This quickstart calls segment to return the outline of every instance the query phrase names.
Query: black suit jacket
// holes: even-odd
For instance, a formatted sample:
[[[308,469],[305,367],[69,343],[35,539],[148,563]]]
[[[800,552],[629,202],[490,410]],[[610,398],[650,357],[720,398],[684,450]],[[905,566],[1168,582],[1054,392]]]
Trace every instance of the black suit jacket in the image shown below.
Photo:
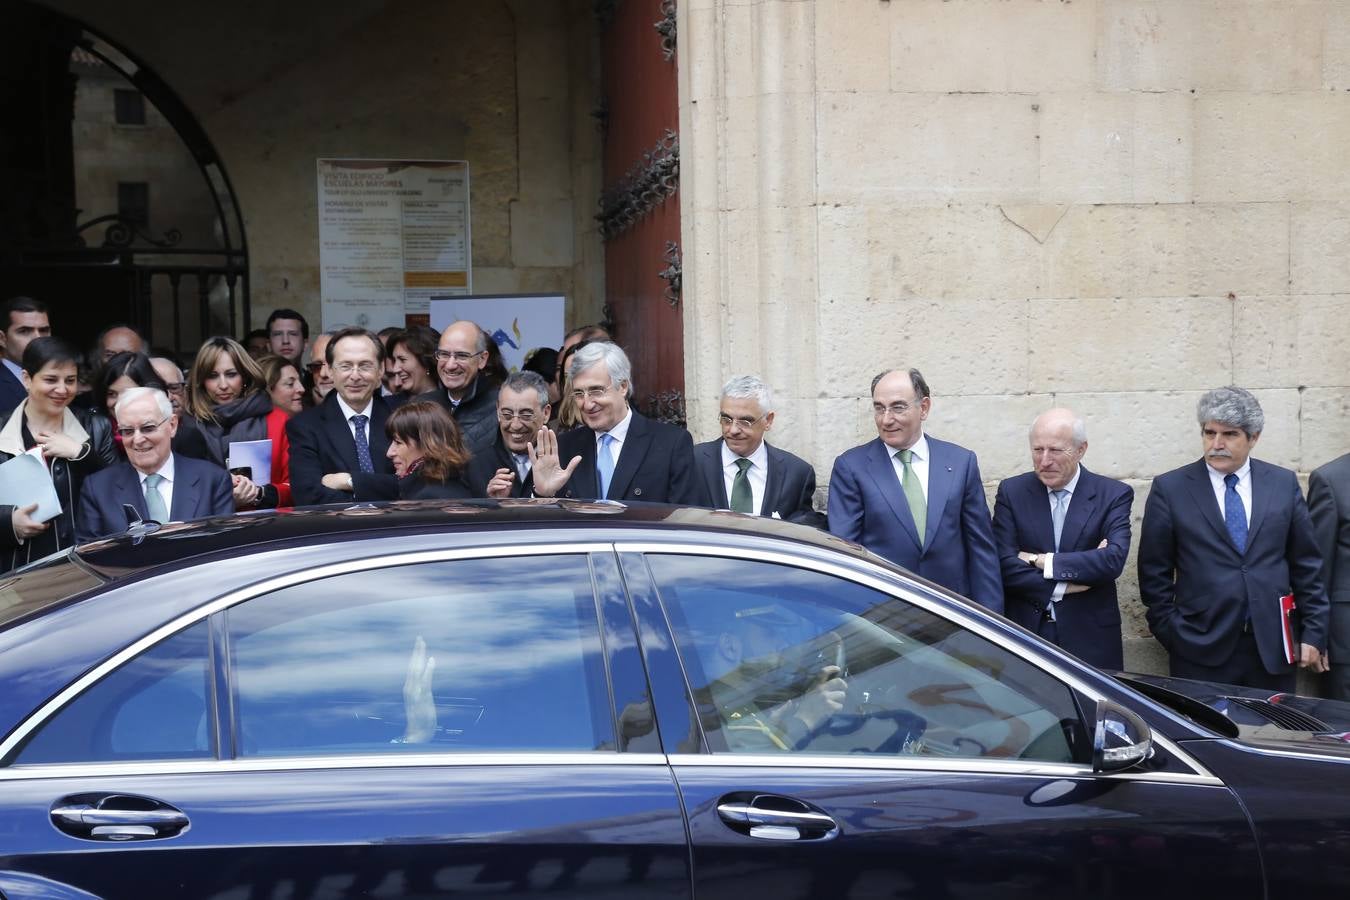
[[[816,488],[816,477],[813,467],[801,458],[764,442],[768,462],[763,502],[758,514],[771,517],[776,513],[779,518],[824,529],[826,523],[825,516],[814,509],[813,499]],[[695,445],[695,465],[703,484],[707,505],[720,509],[729,508],[722,457],[723,440],[719,439]]]
[[[486,497],[488,484],[498,469],[505,468],[515,472],[515,460],[506,446],[499,429],[496,440],[484,450],[472,456],[466,474],[465,480],[473,497]],[[531,471],[526,477],[523,483],[518,476],[513,479],[509,496],[515,498],[532,496],[533,483]]]
[[[0,417],[6,416],[27,397],[27,393],[20,379],[15,376],[6,365],[0,362]]]
[[[1233,654],[1249,613],[1262,663],[1270,674],[1285,674],[1293,668],[1284,658],[1279,597],[1293,591],[1298,608],[1294,639],[1324,651],[1327,643],[1329,607],[1321,576],[1321,562],[1311,518],[1296,477],[1292,471],[1257,460],[1251,460],[1252,509],[1246,549],[1240,553],[1229,536],[1203,459],[1155,478],[1145,507],[1138,558],[1139,587],[1151,631],[1169,652],[1202,666],[1222,666]]]
[[[706,505],[694,471],[692,438],[686,430],[650,419],[634,411],[613,475],[606,499],[640,501],[689,505]],[[575,455],[583,458],[560,495],[580,499],[598,499],[599,481],[596,465],[596,433],[583,425],[558,437],[560,463],[566,466]]]
[[[292,499],[296,506],[375,499],[392,499],[398,496],[397,480],[386,454],[389,445],[384,426],[390,410],[386,401],[378,395],[373,398],[368,428],[370,452],[375,475],[364,475],[360,472],[352,430],[338,405],[336,391],[331,391],[320,405],[300,412],[287,422]],[[322,476],[342,472],[351,473],[355,490],[351,493],[329,489],[322,485]]]
[[[1308,502],[1322,558],[1323,581],[1331,603],[1329,649],[1331,664],[1339,668],[1350,667],[1350,454],[1345,454],[1313,471],[1310,476]]]
[[[1054,607],[1060,646],[1101,669],[1123,669],[1121,622],[1116,583],[1125,566],[1131,542],[1130,514],[1134,493],[1127,484],[1092,473],[1081,466],[1079,478],[1064,521],[1059,552],[1055,552],[1053,523],[1048,492],[1033,471],[1005,480],[998,487],[993,518],[993,532],[1002,570],[1006,616],[1035,633],[1058,580],[1087,585],[1089,590],[1065,595]],[[1052,553],[1053,580],[1046,578],[1040,569],[1021,560],[1017,552]],[[1097,549],[1104,538],[1109,546]]]
[[[123,461],[89,475],[82,485],[78,511],[75,518],[77,541],[84,542],[124,532],[130,525],[123,505],[133,506],[144,520],[149,518],[137,470],[128,462]],[[226,470],[210,463],[174,453],[174,478],[169,513],[171,521],[183,521],[212,516],[226,516],[234,513],[231,479]]]

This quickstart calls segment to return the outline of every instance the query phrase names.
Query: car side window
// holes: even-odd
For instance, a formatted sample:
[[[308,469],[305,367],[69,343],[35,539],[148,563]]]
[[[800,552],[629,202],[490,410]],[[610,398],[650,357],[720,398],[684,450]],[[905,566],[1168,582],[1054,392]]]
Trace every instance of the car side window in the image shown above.
[[[417,751],[589,751],[614,749],[614,725],[603,667],[600,635],[589,563],[584,555],[463,560],[400,566],[322,578],[249,600],[227,612],[239,756],[260,756]]]
[[[14,761],[19,764],[213,758],[215,741],[210,705],[209,631],[204,620],[160,642],[102,678],[51,717],[20,750]]]
[[[796,567],[751,560],[652,554],[647,557],[671,622],[709,744],[713,752],[939,757],[1081,762],[1088,758],[1081,716],[1070,688],[1005,648],[906,601],[841,578]]]

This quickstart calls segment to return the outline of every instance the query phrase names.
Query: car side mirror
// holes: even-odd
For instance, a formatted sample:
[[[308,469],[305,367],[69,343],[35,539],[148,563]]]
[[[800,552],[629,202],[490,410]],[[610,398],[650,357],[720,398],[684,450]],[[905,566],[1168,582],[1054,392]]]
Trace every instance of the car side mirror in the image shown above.
[[[1107,773],[1125,770],[1146,760],[1152,753],[1152,736],[1150,728],[1137,714],[1119,704],[1106,700],[1098,700],[1093,738],[1093,771],[1097,773]]]

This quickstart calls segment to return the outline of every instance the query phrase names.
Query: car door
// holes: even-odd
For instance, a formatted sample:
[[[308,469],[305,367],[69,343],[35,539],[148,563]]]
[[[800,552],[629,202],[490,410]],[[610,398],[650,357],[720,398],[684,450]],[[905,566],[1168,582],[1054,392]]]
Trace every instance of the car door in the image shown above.
[[[500,551],[500,555],[429,554],[329,566],[226,598],[103,674],[33,732],[0,775],[0,891],[8,897],[150,897],[423,897],[455,894],[689,897],[688,843],[673,781],[647,715],[627,714],[621,740],[617,697],[646,696],[646,685],[609,682],[633,677],[634,636],[612,551],[574,546]]]
[[[657,686],[658,714],[678,732],[692,702],[702,746],[670,754],[690,825],[696,895],[701,899],[758,895],[781,897],[923,897],[1076,898],[1096,896],[1263,896],[1259,858],[1245,814],[1227,789],[1169,742],[1158,739],[1152,760],[1135,772],[1095,775],[1090,764],[1091,686],[998,638],[1007,625],[839,565],[768,551],[737,554],[691,546],[622,556],[625,576],[638,599],[654,588],[664,615],[642,617],[644,643],[667,621],[672,633],[661,639],[677,648],[688,700]]]

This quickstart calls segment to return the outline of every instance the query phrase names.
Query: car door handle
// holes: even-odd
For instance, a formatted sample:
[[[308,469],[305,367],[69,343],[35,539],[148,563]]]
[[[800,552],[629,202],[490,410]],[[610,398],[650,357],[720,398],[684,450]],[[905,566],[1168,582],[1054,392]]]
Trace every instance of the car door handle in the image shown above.
[[[85,839],[123,841],[171,837],[181,833],[189,824],[189,819],[182,811],[154,799],[120,794],[85,794],[64,798],[53,806],[50,814],[54,825],[63,832]]]
[[[799,801],[784,797],[768,795],[733,795],[722,799],[717,808],[719,817],[735,830],[753,837],[771,840],[825,840],[838,836],[839,826],[831,817]]]

